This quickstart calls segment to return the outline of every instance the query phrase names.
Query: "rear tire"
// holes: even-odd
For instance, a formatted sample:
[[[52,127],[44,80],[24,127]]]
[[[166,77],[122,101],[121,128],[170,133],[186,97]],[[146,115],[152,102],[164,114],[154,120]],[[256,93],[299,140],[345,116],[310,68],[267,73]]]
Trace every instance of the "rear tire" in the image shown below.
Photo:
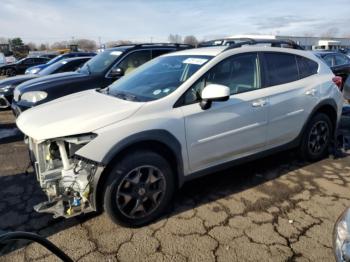
[[[175,186],[173,173],[169,164],[163,157],[156,153],[151,151],[141,150],[143,151],[135,151],[131,152],[118,162],[112,169],[108,176],[105,189],[104,198],[104,209],[112,220],[116,223],[134,227],[139,227],[147,224],[158,218],[168,207],[174,192]]]
[[[306,127],[303,134],[300,147],[300,151],[301,155],[305,160],[314,161],[319,160],[323,158],[328,155],[329,151],[330,144],[333,138],[333,132],[334,128],[330,119],[326,114],[322,113],[317,113],[309,122]]]

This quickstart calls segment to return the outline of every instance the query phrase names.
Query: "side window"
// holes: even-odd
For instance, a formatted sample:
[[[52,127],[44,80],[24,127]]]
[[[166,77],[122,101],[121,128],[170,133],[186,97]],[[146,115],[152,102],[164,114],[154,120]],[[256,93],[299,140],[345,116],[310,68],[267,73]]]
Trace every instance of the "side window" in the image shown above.
[[[327,65],[331,67],[334,66],[335,62],[334,64],[334,56],[332,55],[328,55],[323,58],[323,59],[326,63]]]
[[[30,65],[34,63],[33,59],[27,59],[23,61],[23,64],[28,65]]]
[[[224,85],[230,88],[230,95],[256,90],[261,88],[260,67],[257,53],[248,53],[246,54],[236,55],[226,59],[213,67],[194,84],[185,94],[184,103],[188,104],[199,101],[201,93],[205,86],[212,84],[217,84]]]
[[[335,56],[335,64],[336,66],[341,65],[348,64],[349,62],[349,57],[348,59],[345,55],[337,54]]]
[[[288,54],[282,53],[275,53],[264,53],[267,69],[267,77],[269,82],[269,86],[273,86],[291,82],[295,81],[299,79],[298,69],[297,67],[295,55]]]
[[[152,59],[162,55],[168,53],[175,50],[170,49],[159,49],[157,50],[152,50]]]
[[[296,56],[299,73],[299,76],[301,79],[312,75],[317,73],[318,67],[318,63],[315,62],[310,59],[300,56]]]
[[[127,75],[138,67],[150,60],[151,60],[151,50],[145,50],[141,51],[137,51],[132,53],[125,58],[123,60],[119,65],[118,67],[123,69],[125,75]]]
[[[83,62],[79,60],[75,61],[73,61],[68,63],[63,66],[58,70],[54,73],[66,72],[69,72],[74,71],[79,68],[79,67]]]
[[[45,63],[49,60],[48,59],[40,58],[40,60],[39,58],[37,62],[40,63]]]

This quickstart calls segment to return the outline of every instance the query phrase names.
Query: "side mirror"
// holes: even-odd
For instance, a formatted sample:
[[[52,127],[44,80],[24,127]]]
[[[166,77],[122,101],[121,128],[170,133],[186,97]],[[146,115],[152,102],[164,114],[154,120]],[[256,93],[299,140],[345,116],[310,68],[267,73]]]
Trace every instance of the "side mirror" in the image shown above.
[[[123,76],[124,76],[124,70],[122,68],[118,67],[117,68],[113,68],[109,73],[108,76],[114,78],[119,78]]]
[[[200,105],[203,110],[209,109],[211,106],[212,102],[221,101],[226,101],[229,99],[230,95],[230,90],[227,86],[215,84],[210,84],[204,88],[201,95],[201,100]]]

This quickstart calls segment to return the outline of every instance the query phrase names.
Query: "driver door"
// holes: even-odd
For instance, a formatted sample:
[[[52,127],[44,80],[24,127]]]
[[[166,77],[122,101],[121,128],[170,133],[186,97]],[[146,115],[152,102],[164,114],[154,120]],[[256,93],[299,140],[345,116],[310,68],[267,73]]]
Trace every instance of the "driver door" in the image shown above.
[[[211,69],[203,76],[185,93],[184,102],[185,105],[181,107],[185,119],[185,123],[187,146],[189,157],[190,169],[193,172],[233,160],[262,150],[265,145],[267,134],[267,111],[268,99],[264,94],[264,90],[262,89],[259,58],[257,53],[244,53],[246,54],[235,55],[222,61]],[[207,84],[221,84],[229,87],[231,95],[229,100],[225,102],[213,102],[211,107],[207,110],[203,110],[199,104],[199,95],[203,89]]]

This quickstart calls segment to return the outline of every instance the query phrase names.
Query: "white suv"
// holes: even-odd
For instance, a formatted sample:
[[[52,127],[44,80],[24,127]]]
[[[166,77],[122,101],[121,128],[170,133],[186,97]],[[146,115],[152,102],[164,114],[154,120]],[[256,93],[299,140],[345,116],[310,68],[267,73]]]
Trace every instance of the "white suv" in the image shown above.
[[[140,226],[148,223],[160,216],[168,206],[174,191],[189,179],[286,148],[299,147],[301,155],[310,160],[317,160],[326,155],[336,129],[342,108],[342,95],[332,80],[334,76],[330,69],[310,52],[292,49],[255,45],[233,45],[192,49],[164,55],[145,64],[130,74],[105,89],[85,91],[64,97],[24,112],[17,121],[18,127],[26,134],[38,179],[49,200],[34,207],[39,212],[51,212],[58,216],[68,217],[105,208],[113,221],[132,226]]]

